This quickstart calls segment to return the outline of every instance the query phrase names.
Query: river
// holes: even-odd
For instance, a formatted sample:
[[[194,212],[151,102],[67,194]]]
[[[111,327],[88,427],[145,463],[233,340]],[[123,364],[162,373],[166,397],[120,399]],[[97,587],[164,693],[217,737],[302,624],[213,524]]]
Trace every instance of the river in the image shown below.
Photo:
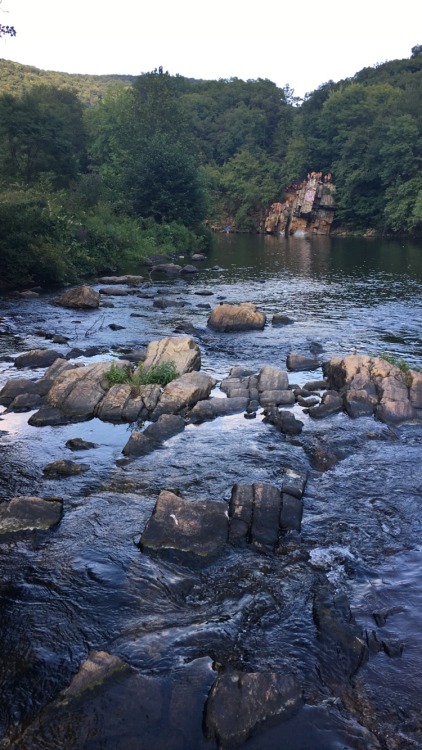
[[[153,453],[127,464],[119,462],[131,428],[93,420],[73,425],[40,428],[28,426],[29,413],[0,413],[0,501],[22,494],[63,497],[65,514],[57,528],[47,532],[33,531],[0,541],[0,747],[28,750],[140,750],[198,750],[217,747],[203,732],[204,705],[218,670],[293,672],[303,686],[304,706],[290,720],[263,727],[241,745],[248,750],[400,750],[422,747],[422,589],[420,575],[422,563],[422,427],[416,423],[393,428],[367,417],[352,420],[343,413],[315,421],[294,407],[304,426],[301,436],[288,439],[258,418],[246,420],[241,413],[188,427]],[[12,362],[18,353],[50,345],[41,332],[65,335],[69,343],[53,346],[65,354],[73,347],[83,351],[75,361],[85,363],[115,357],[165,336],[191,332],[201,349],[203,370],[221,381],[236,364],[257,371],[266,364],[285,369],[287,354],[316,352],[323,360],[355,351],[364,354],[388,353],[422,367],[422,243],[373,239],[249,237],[219,236],[197,275],[173,278],[146,273],[149,294],[108,297],[114,305],[87,313],[50,306],[54,292],[27,299],[6,296],[0,299],[0,387],[11,377],[23,377]],[[282,555],[262,555],[252,549],[229,549],[211,564],[198,570],[141,553],[137,543],[162,489],[172,489],[188,500],[228,500],[235,482],[280,484],[285,466],[308,473],[301,534]],[[364,640],[388,643],[387,649],[370,649],[369,658],[357,671],[350,669],[332,641],[318,637],[314,601],[327,589],[342,611],[348,608]],[[97,700],[93,694],[75,709],[58,710],[56,699],[93,649],[119,656],[134,669],[129,680],[111,684]],[[230,302],[253,301],[269,316],[263,331],[219,335],[206,327],[210,309],[224,299]],[[82,455],[90,470],[83,475],[57,480],[43,478],[43,466],[58,458],[75,458],[64,444],[76,436],[96,444]],[[322,377],[321,370],[288,374],[292,384]],[[315,460],[316,446],[334,458],[325,472]],[[270,325],[273,313],[285,313],[294,322],[283,326]],[[161,310],[153,306],[152,295],[162,295],[170,304]]]

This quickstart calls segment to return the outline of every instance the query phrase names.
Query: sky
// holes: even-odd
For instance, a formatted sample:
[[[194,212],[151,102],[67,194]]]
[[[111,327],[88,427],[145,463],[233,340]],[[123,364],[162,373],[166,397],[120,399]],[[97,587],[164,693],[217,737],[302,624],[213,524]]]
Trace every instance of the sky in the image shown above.
[[[249,0],[212,0],[206,3],[199,0],[0,0],[0,24],[14,26],[18,34],[15,38],[0,38],[0,58],[34,66],[43,70],[90,74],[140,74],[161,66],[170,73],[198,79],[240,78],[244,80],[261,78],[270,80],[282,88],[288,84],[300,98],[329,80],[337,81],[352,76],[364,67],[376,65],[385,61],[410,57],[412,47],[422,43],[422,0],[324,0],[320,3],[313,0],[267,0],[263,4]]]

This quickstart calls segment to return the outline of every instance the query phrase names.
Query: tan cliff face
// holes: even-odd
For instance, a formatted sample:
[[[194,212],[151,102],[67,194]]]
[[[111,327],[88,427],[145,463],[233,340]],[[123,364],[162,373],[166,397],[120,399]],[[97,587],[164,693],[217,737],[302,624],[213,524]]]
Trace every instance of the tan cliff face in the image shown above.
[[[331,181],[331,176],[313,172],[300,184],[291,186],[284,203],[276,203],[272,204],[265,222],[265,233],[272,234],[293,235],[297,232],[311,234],[328,235],[334,218],[335,202],[335,186]]]

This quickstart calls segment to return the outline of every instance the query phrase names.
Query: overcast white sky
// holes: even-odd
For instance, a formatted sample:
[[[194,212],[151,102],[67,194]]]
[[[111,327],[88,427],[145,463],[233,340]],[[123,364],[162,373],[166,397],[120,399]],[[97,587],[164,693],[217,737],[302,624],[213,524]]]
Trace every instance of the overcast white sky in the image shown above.
[[[268,78],[282,88],[288,82],[299,97],[331,79],[335,81],[351,76],[364,67],[391,60],[410,57],[412,47],[422,43],[422,0],[289,0],[267,0],[261,3],[247,0],[137,0],[2,0],[0,7],[0,23],[16,26],[17,38],[0,38],[0,57],[46,70],[93,74],[113,73],[138,75],[161,65],[171,73],[194,78],[212,79],[236,77],[243,79]]]

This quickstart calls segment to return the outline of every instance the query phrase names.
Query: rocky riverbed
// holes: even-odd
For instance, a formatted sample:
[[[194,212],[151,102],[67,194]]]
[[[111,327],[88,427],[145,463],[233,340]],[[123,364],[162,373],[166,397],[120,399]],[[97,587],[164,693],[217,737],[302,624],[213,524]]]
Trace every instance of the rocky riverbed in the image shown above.
[[[161,268],[148,279],[108,279],[95,285],[91,297],[99,302],[93,309],[50,306],[56,295],[7,300],[4,305],[1,404],[2,485],[0,511],[1,596],[3,607],[0,726],[5,748],[200,748],[225,747],[314,749],[417,747],[421,731],[418,706],[417,625],[420,610],[414,572],[418,565],[422,375],[416,368],[403,369],[369,352],[351,354],[328,340],[331,330],[318,341],[296,326],[290,308],[284,324],[272,319],[278,311],[258,281],[249,300],[234,298],[235,288],[222,271],[202,271],[174,283]],[[110,385],[104,376],[112,363],[133,373],[141,362],[147,368],[162,358],[177,363],[177,377],[166,386]],[[399,589],[391,561],[402,567],[410,600]],[[165,298],[178,303],[159,306],[154,302]]]

